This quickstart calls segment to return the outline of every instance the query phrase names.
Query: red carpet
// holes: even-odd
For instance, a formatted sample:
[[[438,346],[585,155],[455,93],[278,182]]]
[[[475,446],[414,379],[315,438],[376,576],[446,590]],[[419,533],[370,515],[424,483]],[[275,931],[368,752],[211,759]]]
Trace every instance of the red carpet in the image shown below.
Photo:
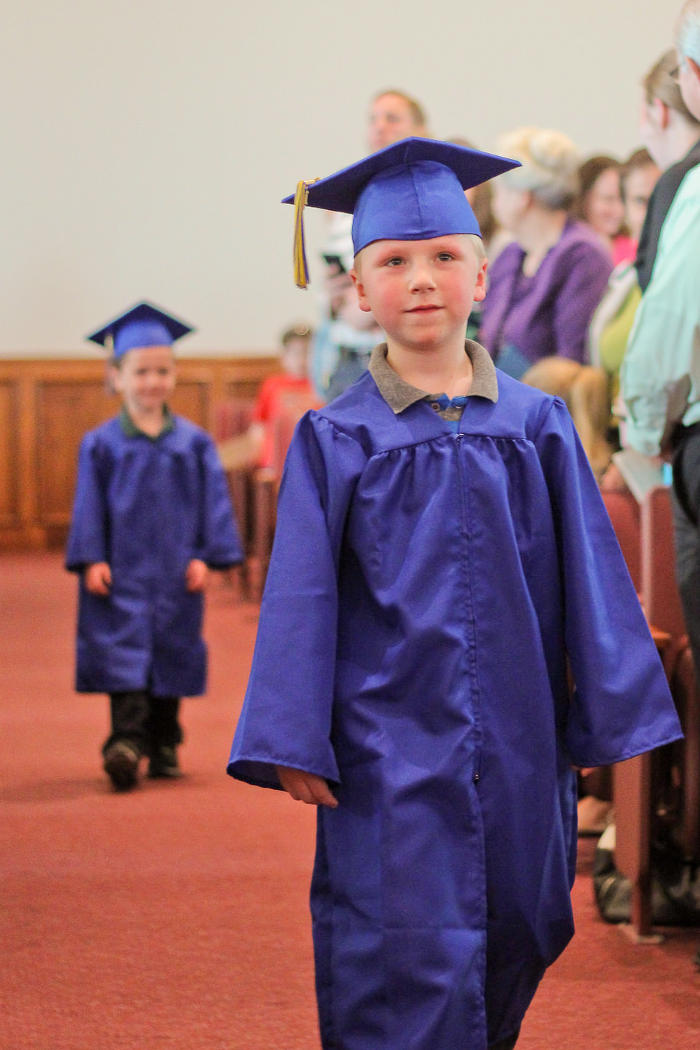
[[[256,624],[256,608],[240,602],[236,590],[215,579],[209,592],[207,630],[211,656],[209,696],[183,704],[187,740],[181,755],[187,777],[179,783],[145,782],[132,794],[114,795],[100,769],[99,748],[107,726],[107,700],[72,693],[75,581],[63,572],[57,555],[4,555],[0,558],[2,785],[2,975],[0,979],[0,1048],[9,1050],[313,1050],[317,1046],[307,892],[313,845],[313,812],[277,794],[237,785],[223,774],[233,727],[245,685]],[[526,1020],[517,1050],[696,1050],[700,1043],[700,977],[692,967],[698,932],[673,930],[661,946],[636,947],[596,918],[589,879],[593,844],[583,842],[575,894],[578,935],[547,977]]]

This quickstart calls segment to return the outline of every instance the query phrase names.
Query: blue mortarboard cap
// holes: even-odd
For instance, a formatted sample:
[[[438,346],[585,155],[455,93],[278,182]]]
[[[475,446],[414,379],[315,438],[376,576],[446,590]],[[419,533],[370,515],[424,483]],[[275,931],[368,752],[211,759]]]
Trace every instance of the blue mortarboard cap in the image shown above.
[[[463,191],[519,165],[519,161],[446,142],[412,136],[393,144],[325,178],[309,183],[299,183],[296,194],[284,198],[283,202],[296,204],[295,239],[295,266],[298,284],[306,284],[301,223],[301,211],[305,205],[353,214],[352,238],[355,254],[375,240],[419,240],[457,233],[480,234],[479,226]]]
[[[119,358],[130,349],[154,346],[168,346],[195,329],[147,301],[142,301],[112,320],[106,325],[85,338],[105,347],[111,339],[114,358]]]

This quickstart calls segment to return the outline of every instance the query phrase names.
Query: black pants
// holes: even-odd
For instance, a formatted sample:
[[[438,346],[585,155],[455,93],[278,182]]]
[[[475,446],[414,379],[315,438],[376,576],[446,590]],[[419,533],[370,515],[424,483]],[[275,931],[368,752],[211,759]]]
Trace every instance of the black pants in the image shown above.
[[[513,1050],[516,1044],[519,1033],[519,1031],[511,1037],[489,1046],[489,1050]]]
[[[676,574],[684,615],[686,629],[689,637],[697,677],[700,681],[700,425],[695,425],[687,435],[682,437],[674,458],[673,477],[673,505],[676,557]]]
[[[180,698],[153,697],[146,689],[139,691],[119,692],[110,695],[111,723],[111,732],[103,747],[103,754],[115,741],[124,740],[134,744],[140,753],[153,755],[159,746],[176,746],[182,742],[183,736],[178,718]]]

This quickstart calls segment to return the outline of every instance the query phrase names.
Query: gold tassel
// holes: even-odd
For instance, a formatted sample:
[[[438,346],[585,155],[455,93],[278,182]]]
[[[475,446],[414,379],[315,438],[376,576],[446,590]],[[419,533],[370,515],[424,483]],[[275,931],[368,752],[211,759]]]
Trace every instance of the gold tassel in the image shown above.
[[[293,251],[294,275],[296,286],[300,288],[306,288],[309,282],[308,268],[305,251],[303,224],[303,210],[308,200],[308,188],[311,182],[298,181],[294,202],[294,240]],[[319,181],[315,178],[312,182]]]

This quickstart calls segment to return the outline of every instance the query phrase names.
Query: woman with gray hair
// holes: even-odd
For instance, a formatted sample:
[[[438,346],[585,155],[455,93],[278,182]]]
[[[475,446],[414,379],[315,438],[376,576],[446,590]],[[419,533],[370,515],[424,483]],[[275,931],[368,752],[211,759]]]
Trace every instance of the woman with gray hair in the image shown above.
[[[501,253],[491,269],[489,291],[484,304],[480,340],[491,353],[498,368],[519,379],[534,362],[545,356],[559,355],[583,362],[589,321],[605,289],[612,266],[610,255],[589,226],[571,218],[569,210],[578,190],[579,153],[571,140],[559,132],[526,126],[503,137],[498,145],[504,154],[522,162],[521,167],[505,174],[494,186],[493,210],[497,220],[515,239]]]

